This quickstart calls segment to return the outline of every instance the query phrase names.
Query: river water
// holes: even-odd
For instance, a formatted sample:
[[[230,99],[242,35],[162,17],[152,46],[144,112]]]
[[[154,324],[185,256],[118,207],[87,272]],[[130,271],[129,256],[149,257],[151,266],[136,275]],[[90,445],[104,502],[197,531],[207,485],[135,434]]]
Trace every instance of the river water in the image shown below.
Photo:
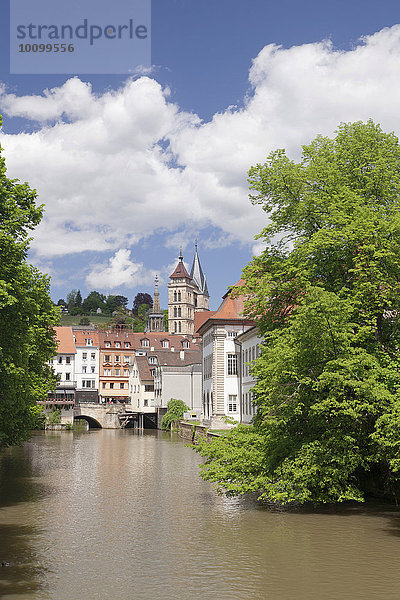
[[[155,431],[91,430],[87,432],[39,432],[24,447],[4,450],[0,453],[0,560],[10,564],[0,568],[0,597],[5,599],[54,600],[232,600],[241,599],[280,600],[398,600],[400,596],[400,513],[393,506],[372,504],[317,511],[280,511],[258,506],[253,499],[229,499],[219,496],[209,484],[198,477],[199,456],[173,434]]]

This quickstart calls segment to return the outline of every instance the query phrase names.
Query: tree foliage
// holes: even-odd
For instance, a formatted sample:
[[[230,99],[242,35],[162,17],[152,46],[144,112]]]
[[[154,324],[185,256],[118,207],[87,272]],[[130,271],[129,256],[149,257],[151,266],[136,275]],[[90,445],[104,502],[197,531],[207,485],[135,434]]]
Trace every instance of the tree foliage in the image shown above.
[[[396,494],[399,486],[400,452],[399,434],[400,416],[400,145],[395,135],[383,133],[380,127],[371,122],[340,125],[333,140],[319,136],[308,146],[304,146],[301,163],[291,162],[282,149],[272,153],[265,164],[253,167],[249,172],[253,203],[261,204],[271,221],[259,236],[266,244],[266,250],[244,269],[246,314],[256,320],[264,337],[263,350],[253,370],[256,380],[254,391],[258,412],[248,437],[253,436],[257,461],[241,443],[240,432],[233,432],[221,441],[225,454],[212,443],[199,449],[206,457],[205,472],[208,478],[237,493],[257,489],[268,499],[279,502],[327,502],[363,499],[365,492],[369,490]]]
[[[170,429],[173,422],[183,418],[183,413],[189,410],[189,408],[182,400],[178,399],[171,398],[167,405],[167,413],[163,416],[161,424],[161,429],[168,430]]]
[[[56,345],[51,326],[57,324],[59,318],[58,309],[53,305],[49,293],[49,278],[27,263],[27,255],[29,243],[28,234],[40,222],[42,215],[42,208],[35,205],[36,193],[26,185],[6,177],[5,160],[0,156],[0,382],[0,445],[17,444],[29,437],[31,428],[36,424],[36,401],[47,397],[47,392],[55,387],[55,378],[47,363],[56,353]]]
[[[135,296],[133,304],[132,311],[134,315],[139,315],[139,308],[144,304],[149,305],[147,306],[151,309],[153,305],[153,300],[150,294],[146,293],[139,293]]]

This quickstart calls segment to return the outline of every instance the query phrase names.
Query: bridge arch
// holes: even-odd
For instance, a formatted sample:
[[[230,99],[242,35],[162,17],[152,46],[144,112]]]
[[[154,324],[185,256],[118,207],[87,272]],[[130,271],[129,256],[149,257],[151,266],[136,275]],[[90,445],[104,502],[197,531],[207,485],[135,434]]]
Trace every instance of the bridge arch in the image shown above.
[[[93,428],[94,429],[102,428],[102,425],[94,418],[90,416],[86,415],[78,415],[74,416],[74,421],[83,420],[88,421],[89,429]]]

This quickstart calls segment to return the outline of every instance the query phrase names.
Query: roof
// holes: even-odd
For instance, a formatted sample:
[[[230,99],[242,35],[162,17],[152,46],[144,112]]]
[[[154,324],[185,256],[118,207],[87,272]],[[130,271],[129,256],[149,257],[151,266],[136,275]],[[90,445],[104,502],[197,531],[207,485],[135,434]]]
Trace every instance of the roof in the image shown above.
[[[73,334],[75,337],[75,342],[76,346],[87,346],[86,341],[88,339],[92,339],[92,346],[99,346],[99,339],[97,331],[85,330],[77,330],[73,327]]]
[[[241,279],[223,296],[223,300],[217,311],[212,312],[210,311],[209,315],[198,327],[196,330],[201,336],[215,321],[225,322],[223,321],[236,322],[250,325],[254,325],[256,323],[252,320],[243,315],[244,305],[244,301],[245,299],[243,295],[239,295],[232,297],[231,293],[234,288],[242,286],[245,280]]]
[[[109,341],[111,345],[108,349],[116,349],[115,343],[118,342],[122,345],[118,350],[127,350],[124,346],[125,341],[130,343],[130,350],[143,349],[149,350],[152,348],[159,350],[163,349],[162,340],[169,340],[169,348],[173,347],[177,350],[181,350],[183,341],[189,342],[189,349],[196,349],[201,347],[201,340],[195,341],[190,336],[175,334],[170,334],[166,332],[111,332],[102,332],[98,331],[98,336],[101,349],[105,347],[105,343]],[[142,346],[142,339],[149,340],[149,346]]]
[[[170,276],[170,278],[180,278],[185,277],[189,279],[191,279],[191,277],[187,271],[183,262],[183,257],[182,252],[181,250],[179,257],[179,261],[174,271]]]
[[[158,359],[159,366],[173,366],[177,367],[190,365],[193,364],[202,364],[202,356],[201,349],[198,350],[194,351],[186,350],[173,352],[170,350],[165,350],[159,351],[155,353]]]
[[[147,356],[137,356],[135,357],[141,381],[153,381],[154,377],[151,374],[151,370],[155,369],[155,365],[149,365]]]
[[[197,248],[197,242],[195,248],[195,253],[191,269],[190,276],[195,284],[196,284],[201,294],[209,296],[206,280],[204,275],[202,269],[198,255]]]
[[[194,313],[194,331],[197,331],[203,323],[213,315],[214,315],[216,311],[199,311]]]
[[[54,327],[54,329],[58,345],[58,353],[65,354],[76,354],[76,349],[73,336],[72,329],[71,327]]]

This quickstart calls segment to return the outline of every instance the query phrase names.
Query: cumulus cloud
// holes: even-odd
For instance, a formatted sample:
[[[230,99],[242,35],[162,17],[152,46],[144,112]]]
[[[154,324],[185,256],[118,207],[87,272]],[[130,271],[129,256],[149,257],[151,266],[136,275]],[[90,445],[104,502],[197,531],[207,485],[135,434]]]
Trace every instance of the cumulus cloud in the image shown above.
[[[60,87],[45,91],[41,96],[16,96],[0,85],[0,110],[7,115],[30,119],[40,126],[32,133],[0,134],[10,176],[29,181],[46,205],[46,217],[35,233],[33,247],[38,255],[47,258],[90,249],[115,252],[112,260],[129,262],[125,249],[156,231],[164,232],[171,243],[211,225],[222,231],[217,240],[209,240],[209,246],[237,242],[253,244],[253,236],[266,223],[260,207],[252,207],[248,199],[247,170],[253,164],[264,161],[270,150],[284,147],[292,158],[299,158],[302,144],[310,142],[317,134],[331,135],[341,121],[366,120],[371,117],[386,130],[400,132],[398,123],[400,54],[400,26],[394,26],[364,38],[350,51],[339,51],[326,41],[287,48],[274,45],[265,46],[253,61],[249,73],[249,91],[241,108],[230,107],[203,123],[197,115],[185,112],[170,100],[170,92],[148,77],[127,81],[122,88],[95,95],[89,84],[73,77]],[[102,267],[117,280],[122,271],[110,264]],[[136,275],[128,267],[124,275],[131,281]]]
[[[107,263],[97,264],[92,267],[91,271],[86,278],[86,282],[89,287],[114,290],[122,286],[132,288],[140,284],[145,285],[153,283],[156,272],[144,268],[143,263],[138,263],[131,259],[131,252],[127,249],[120,249],[111,257]]]

